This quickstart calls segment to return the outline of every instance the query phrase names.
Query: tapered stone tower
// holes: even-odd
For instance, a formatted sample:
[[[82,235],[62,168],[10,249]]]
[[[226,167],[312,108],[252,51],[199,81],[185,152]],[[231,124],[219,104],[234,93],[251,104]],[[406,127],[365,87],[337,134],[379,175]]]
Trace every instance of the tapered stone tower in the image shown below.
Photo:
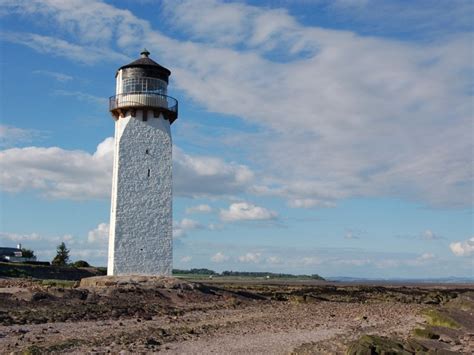
[[[172,270],[172,143],[170,126],[178,116],[178,101],[167,95],[167,89],[170,71],[149,58],[149,52],[145,49],[141,54],[141,58],[119,68],[116,74],[116,95],[110,98],[109,107],[115,121],[115,142],[112,189],[108,263],[108,275],[127,275],[131,274],[150,275],[170,275]]]

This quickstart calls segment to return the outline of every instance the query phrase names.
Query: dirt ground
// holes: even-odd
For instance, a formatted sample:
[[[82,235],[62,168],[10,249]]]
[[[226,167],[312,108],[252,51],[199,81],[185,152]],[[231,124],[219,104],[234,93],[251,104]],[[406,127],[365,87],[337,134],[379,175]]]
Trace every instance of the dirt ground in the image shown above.
[[[42,284],[36,281],[16,279],[0,279],[0,352],[5,353],[32,354],[51,353],[104,354],[108,353],[221,354],[260,354],[383,353],[377,350],[389,346],[399,346],[406,354],[431,352],[447,354],[460,353],[470,354],[474,352],[474,286],[385,286],[325,284],[317,285],[274,283],[214,283],[190,282],[169,278],[157,278],[150,280],[131,278],[104,282],[102,277],[100,282],[84,282],[80,285]]]

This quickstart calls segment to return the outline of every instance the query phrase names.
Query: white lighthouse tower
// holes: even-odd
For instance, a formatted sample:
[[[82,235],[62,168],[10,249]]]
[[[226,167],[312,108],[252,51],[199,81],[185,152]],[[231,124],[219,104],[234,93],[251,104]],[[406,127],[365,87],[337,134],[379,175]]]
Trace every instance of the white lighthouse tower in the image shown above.
[[[140,58],[119,68],[116,74],[116,95],[110,98],[110,110],[115,120],[115,144],[113,172],[108,263],[108,275],[170,275],[172,270],[172,143],[170,126],[178,116],[178,101],[167,95],[167,88],[170,71],[149,58],[149,52],[144,48]]]

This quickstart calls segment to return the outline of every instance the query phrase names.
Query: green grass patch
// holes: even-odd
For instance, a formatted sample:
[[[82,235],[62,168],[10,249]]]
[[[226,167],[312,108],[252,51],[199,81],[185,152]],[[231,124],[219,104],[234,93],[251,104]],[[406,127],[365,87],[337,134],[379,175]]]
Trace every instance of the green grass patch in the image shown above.
[[[59,287],[64,288],[70,288],[74,287],[77,282],[78,281],[63,280],[45,279],[46,280],[41,280],[40,284],[43,286]]]
[[[31,345],[24,349],[21,354],[24,355],[40,355],[44,353],[43,349],[35,345]]]
[[[88,343],[84,340],[80,339],[69,339],[62,342],[60,342],[45,349],[45,352],[50,353],[65,352],[71,349],[72,349]]]
[[[417,328],[412,331],[412,334],[416,337],[430,339],[439,339],[440,337],[441,336],[428,329]]]
[[[449,328],[456,329],[460,328],[460,326],[456,321],[446,314],[440,312],[434,309],[428,309],[423,312],[423,313],[427,318],[428,324],[432,325],[433,326],[437,326]]]

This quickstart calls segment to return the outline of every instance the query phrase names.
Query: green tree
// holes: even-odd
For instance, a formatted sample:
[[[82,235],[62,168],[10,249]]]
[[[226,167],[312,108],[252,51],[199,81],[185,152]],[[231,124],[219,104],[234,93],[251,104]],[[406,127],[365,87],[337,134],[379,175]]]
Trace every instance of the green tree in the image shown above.
[[[34,251],[29,249],[23,248],[21,249],[22,253],[22,257],[28,258],[32,258],[35,257],[34,252]]]
[[[53,265],[62,266],[64,266],[68,264],[69,260],[69,252],[70,252],[66,247],[65,243],[63,241],[61,244],[57,246],[57,253],[52,262]]]

